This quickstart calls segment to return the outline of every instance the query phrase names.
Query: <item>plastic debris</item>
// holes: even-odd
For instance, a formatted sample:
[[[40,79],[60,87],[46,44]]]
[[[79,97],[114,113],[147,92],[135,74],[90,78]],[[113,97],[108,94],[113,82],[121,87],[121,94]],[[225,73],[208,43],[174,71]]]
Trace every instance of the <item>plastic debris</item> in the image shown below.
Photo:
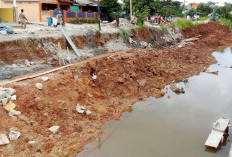
[[[7,134],[4,134],[0,133],[0,145],[4,145],[9,144],[10,141],[9,140],[7,136],[5,135]]]
[[[37,89],[42,90],[43,89],[43,85],[40,83],[36,83],[35,86]]]
[[[46,76],[42,76],[41,79],[44,81],[46,81],[50,79]]]
[[[19,131],[12,129],[10,129],[9,137],[11,141],[16,140],[21,136],[21,133]]]
[[[16,115],[20,115],[22,113],[20,111],[12,110],[7,114],[11,117]]]
[[[53,126],[49,128],[49,132],[50,131],[55,134],[59,132],[59,128],[61,127],[58,126]]]
[[[85,111],[85,106],[81,106],[80,104],[77,104],[76,109],[78,113],[83,114]]]
[[[92,114],[92,111],[88,110],[86,111],[86,115],[88,115]]]

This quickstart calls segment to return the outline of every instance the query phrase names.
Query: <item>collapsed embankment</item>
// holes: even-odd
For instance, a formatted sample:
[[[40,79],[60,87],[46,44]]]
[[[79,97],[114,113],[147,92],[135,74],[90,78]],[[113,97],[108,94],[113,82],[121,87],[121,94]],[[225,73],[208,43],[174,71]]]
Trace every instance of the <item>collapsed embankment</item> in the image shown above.
[[[161,97],[165,94],[160,90],[174,80],[178,81],[206,70],[209,65],[215,63],[215,59],[209,53],[216,49],[226,47],[231,45],[232,39],[228,27],[215,23],[211,23],[200,26],[208,33],[196,29],[183,32],[188,36],[202,35],[199,40],[190,45],[181,48],[165,49],[158,51],[155,49],[143,49],[131,50],[105,54],[91,58],[85,60],[77,63],[72,66],[56,72],[48,74],[49,80],[43,82],[41,77],[5,85],[5,87],[13,87],[17,92],[16,109],[22,112],[20,116],[9,117],[7,112],[4,108],[0,107],[0,113],[1,117],[0,126],[0,132],[8,135],[10,128],[16,128],[22,133],[17,141],[11,141],[10,144],[0,147],[1,156],[16,156],[20,157],[27,156],[75,156],[77,152],[81,151],[86,144],[98,138],[102,133],[101,128],[103,124],[112,119],[119,119],[122,112],[131,110],[131,105],[138,100],[142,100],[149,96]],[[78,113],[76,110],[76,104],[83,105],[93,113],[88,115]],[[60,130],[57,134],[53,134],[47,129],[54,125],[60,126]],[[43,84],[43,90],[38,90],[34,85],[39,82]],[[194,30],[199,32],[191,35]],[[36,141],[32,144],[28,141]],[[216,36],[217,40],[211,39]]]

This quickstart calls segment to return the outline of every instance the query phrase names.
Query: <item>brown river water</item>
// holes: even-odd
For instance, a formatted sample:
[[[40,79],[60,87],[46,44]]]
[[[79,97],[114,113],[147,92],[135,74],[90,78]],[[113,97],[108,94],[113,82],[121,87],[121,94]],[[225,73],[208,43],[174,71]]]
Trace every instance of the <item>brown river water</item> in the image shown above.
[[[163,90],[168,92],[164,97],[158,99],[151,97],[145,101],[136,103],[133,107],[133,111],[129,113],[124,113],[121,120],[117,121],[111,121],[103,127],[104,133],[100,139],[86,146],[85,150],[78,154],[77,157],[227,157],[232,141],[232,127],[230,129],[228,138],[226,135],[223,145],[217,150],[206,148],[204,144],[212,128],[212,124],[220,117],[225,117],[232,120],[232,51],[230,47],[221,52],[213,52],[212,55],[217,59],[218,63],[209,67],[208,71],[219,71],[218,75],[206,73],[201,73],[200,75],[189,78],[188,81],[178,83],[177,86],[184,88],[185,94],[178,95],[172,92],[168,87]]]

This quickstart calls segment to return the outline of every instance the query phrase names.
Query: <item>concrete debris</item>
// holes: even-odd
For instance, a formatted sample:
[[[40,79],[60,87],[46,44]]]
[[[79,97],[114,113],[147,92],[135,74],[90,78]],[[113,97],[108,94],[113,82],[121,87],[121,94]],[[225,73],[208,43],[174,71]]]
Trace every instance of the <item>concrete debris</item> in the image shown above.
[[[16,115],[20,115],[22,113],[19,111],[17,111],[13,109],[14,110],[12,110],[7,114],[11,117],[12,117]]]
[[[7,105],[3,106],[3,107],[9,112],[15,108],[16,106],[11,100]]]
[[[36,83],[35,86],[37,89],[42,90],[43,89],[43,85],[40,83]]]
[[[0,146],[3,145],[9,144],[10,141],[9,140],[7,136],[5,135],[7,134],[4,134],[0,133]]]
[[[87,111],[85,106],[81,106],[80,104],[77,104],[76,109],[78,113],[83,114],[85,113],[87,115],[92,114],[92,111],[88,110]]]
[[[1,100],[1,101],[4,107],[5,106],[6,106],[8,102],[9,99],[8,98],[4,98],[2,99]]]
[[[6,90],[7,94],[12,95],[16,93],[16,90],[12,88],[7,88]]]
[[[38,143],[35,141],[29,141],[28,144],[31,145]]]
[[[175,84],[171,84],[170,87],[171,90],[177,94],[184,93],[186,92],[184,90],[183,87],[182,88],[178,88]]]
[[[193,42],[189,42],[183,41],[177,46],[180,48],[185,46],[186,45],[195,44]]]
[[[42,76],[41,78],[44,82],[50,79],[46,76]]]
[[[57,134],[59,132],[59,128],[61,127],[58,126],[53,126],[49,128],[49,132],[50,131],[55,134]]]
[[[140,41],[141,47],[142,48],[147,48],[148,47],[148,43],[143,41],[141,43]]]
[[[86,115],[89,115],[93,113],[89,110],[87,110],[86,113]]]
[[[13,141],[18,140],[18,139],[21,135],[22,134],[18,131],[14,129],[10,129],[9,137],[11,141]]]
[[[92,77],[95,81],[97,79],[97,75],[93,75]]]
[[[17,98],[16,94],[15,96],[14,94],[12,97],[11,95],[11,100],[15,101]]]
[[[27,60],[25,60],[25,65],[29,67],[35,63],[33,62],[31,62]]]
[[[2,99],[6,97],[6,91],[0,91],[0,99]]]
[[[138,82],[140,86],[144,86],[146,84],[146,80],[144,79],[140,80],[137,80],[137,82]]]
[[[78,75],[74,75],[74,80],[77,80],[78,79]]]

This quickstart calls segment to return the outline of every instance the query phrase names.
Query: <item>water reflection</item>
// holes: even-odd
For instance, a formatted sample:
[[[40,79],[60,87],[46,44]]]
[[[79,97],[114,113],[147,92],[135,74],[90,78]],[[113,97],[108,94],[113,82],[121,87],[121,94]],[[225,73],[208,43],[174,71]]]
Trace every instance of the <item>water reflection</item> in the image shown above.
[[[228,67],[232,66],[232,57],[231,48],[227,48],[223,53],[219,52],[212,53],[218,61],[218,63],[209,67],[208,71],[218,71],[218,75],[214,75],[206,73],[202,73],[198,76],[195,76],[177,84],[178,87],[183,87],[185,90],[185,94],[177,95],[170,90],[168,85],[163,91],[167,93],[164,97],[159,99],[151,98],[144,102],[138,102],[133,107],[133,112],[123,114],[122,120],[118,121],[114,121],[104,126],[104,133],[101,139],[90,144],[86,147],[85,151],[81,152],[77,157],[172,157],[227,157],[231,143],[232,135],[232,129],[229,133],[230,136],[225,136],[224,142],[218,151],[216,150],[204,147],[204,144],[212,128],[212,124],[220,117],[226,117],[232,119],[231,115],[232,111],[232,99],[231,95],[232,79],[232,69]]]

